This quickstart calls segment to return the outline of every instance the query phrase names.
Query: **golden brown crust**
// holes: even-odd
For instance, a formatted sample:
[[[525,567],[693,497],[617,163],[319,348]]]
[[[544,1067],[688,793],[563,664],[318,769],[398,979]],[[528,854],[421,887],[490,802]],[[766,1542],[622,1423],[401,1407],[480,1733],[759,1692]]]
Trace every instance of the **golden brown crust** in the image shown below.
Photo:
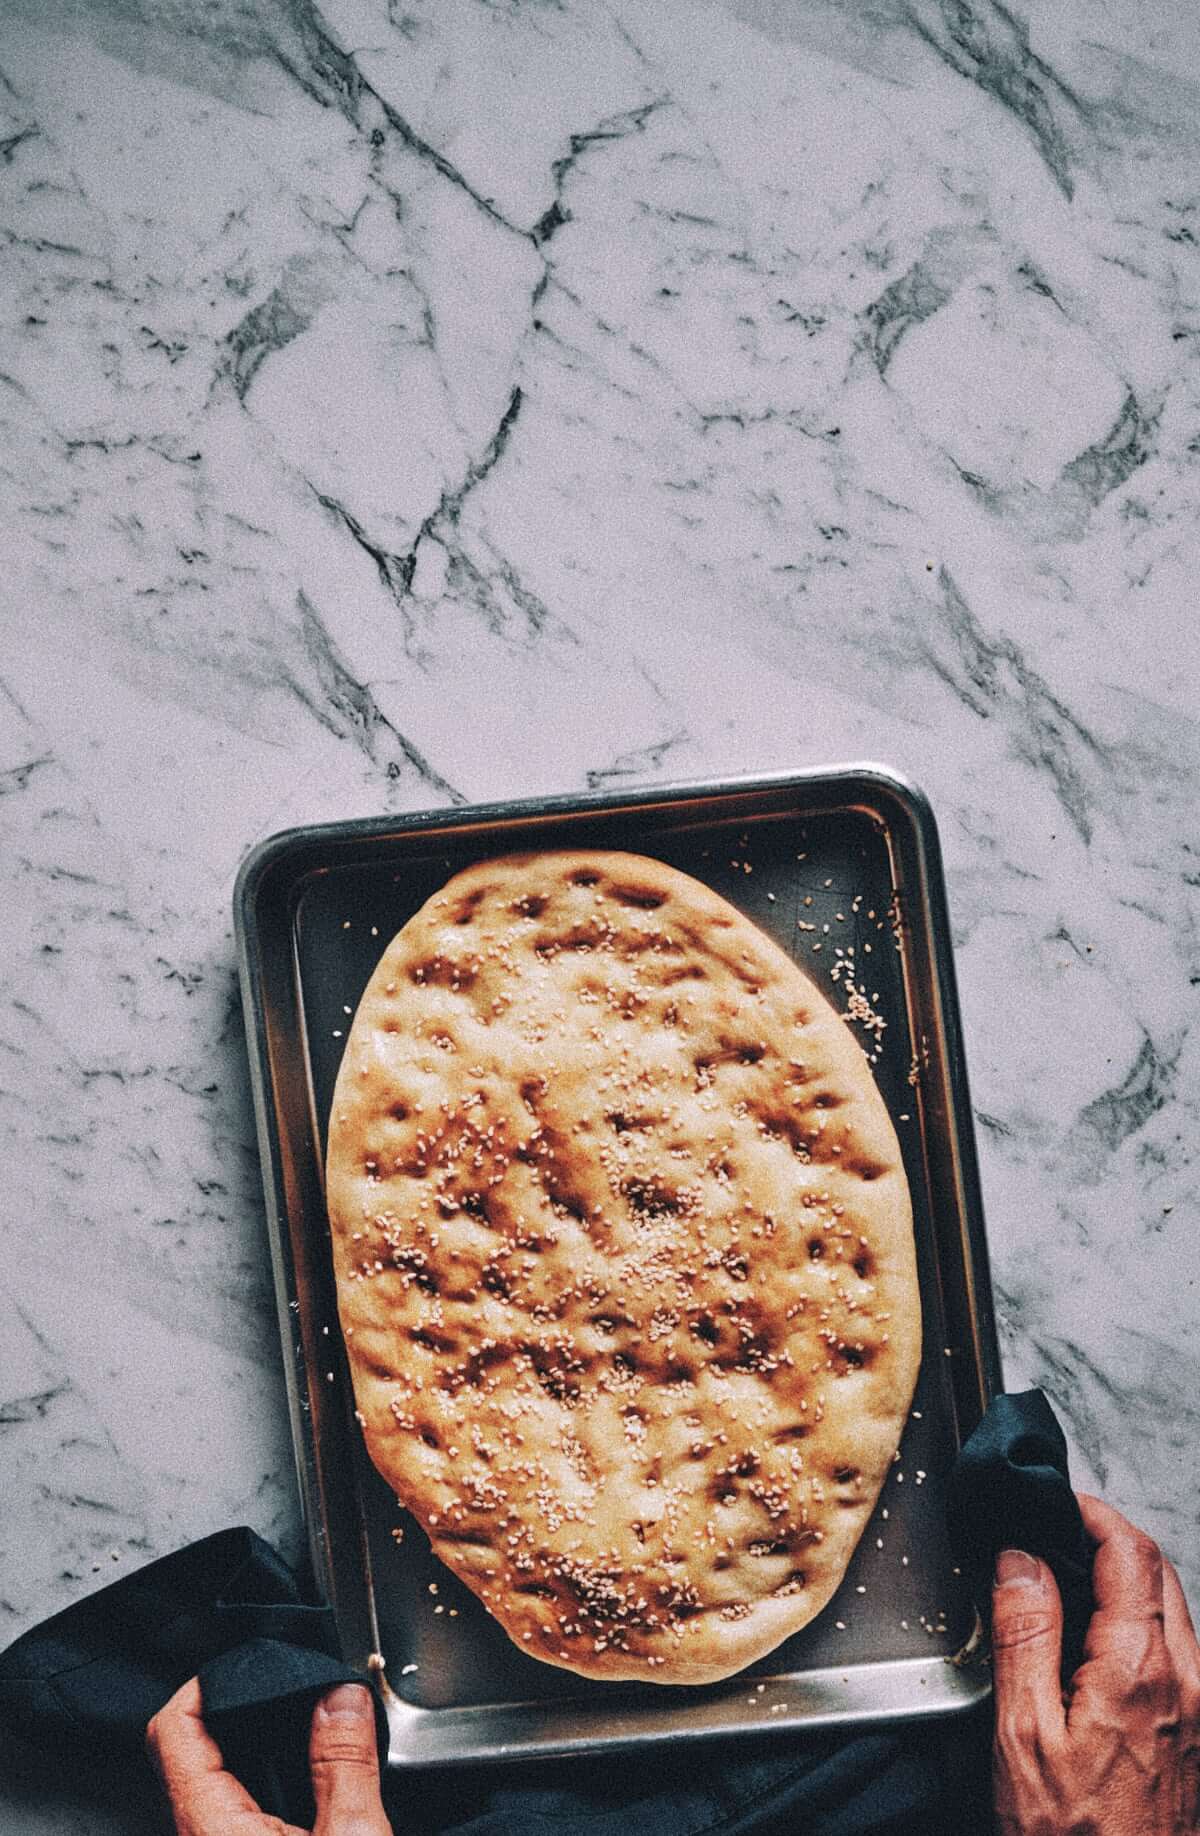
[[[896,1137],[859,1045],[830,1004],[774,942],[703,884],[654,860],[615,852],[568,851],[484,861],[456,875],[389,944],[356,1013],[335,1091],[326,1176],[340,1311],[365,1439],[375,1464],[427,1531],[437,1555],[479,1595],[522,1650],[592,1677],[706,1684],[738,1671],[816,1617],[837,1588],[877,1497],[908,1411],[920,1357],[920,1316],[909,1198]]]

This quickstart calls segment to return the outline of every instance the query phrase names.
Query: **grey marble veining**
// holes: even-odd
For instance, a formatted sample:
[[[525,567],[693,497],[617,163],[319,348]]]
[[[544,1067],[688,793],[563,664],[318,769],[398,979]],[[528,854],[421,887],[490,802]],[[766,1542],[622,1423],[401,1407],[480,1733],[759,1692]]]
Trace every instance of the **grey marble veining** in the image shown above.
[[[1200,16],[1170,0],[1005,6],[997,0],[620,0],[598,7],[548,0],[214,0],[8,0],[0,28],[0,594],[0,812],[8,860],[0,1076],[7,1196],[0,1341],[0,1437],[7,1475],[0,1638],[126,1567],[233,1520],[300,1548],[229,929],[232,876],[253,842],[290,823],[549,791],[874,756],[925,785],[943,830],[1007,1378],[1044,1384],[1071,1434],[1078,1474],[1157,1533],[1200,1598],[1197,1081],[1200,467]],[[0,1826],[48,1836],[132,1825],[0,1782]]]

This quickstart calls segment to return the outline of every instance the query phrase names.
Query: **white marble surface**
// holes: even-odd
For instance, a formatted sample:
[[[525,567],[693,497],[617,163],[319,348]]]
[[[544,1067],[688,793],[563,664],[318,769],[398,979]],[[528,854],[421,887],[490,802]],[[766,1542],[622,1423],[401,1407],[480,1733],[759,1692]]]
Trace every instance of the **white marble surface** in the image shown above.
[[[0,1639],[147,1557],[240,1519],[294,1551],[300,1546],[233,961],[229,895],[249,845],[287,824],[458,801],[874,756],[916,777],[934,800],[944,840],[1008,1381],[1044,1383],[1071,1435],[1077,1473],[1158,1534],[1199,1598],[1197,1246],[1200,574],[1200,16],[1176,1],[1000,0],[611,0],[7,0],[0,25],[0,594],[0,814],[7,843],[0,1093],[6,1192],[0,1311],[0,1428],[5,1490]],[[129,1819],[0,1782],[0,1827],[43,1836],[134,1828]]]

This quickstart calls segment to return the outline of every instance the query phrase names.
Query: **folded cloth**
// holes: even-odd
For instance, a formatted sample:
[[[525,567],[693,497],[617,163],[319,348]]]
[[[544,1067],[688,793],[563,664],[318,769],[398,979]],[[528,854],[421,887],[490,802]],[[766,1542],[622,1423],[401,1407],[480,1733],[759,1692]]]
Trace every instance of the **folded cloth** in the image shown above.
[[[457,1777],[422,1775],[420,1824],[413,1823],[410,1805],[396,1816],[395,1829],[448,1836],[718,1836],[989,1836],[991,1828],[991,1713],[988,1704],[948,1723],[930,1721],[853,1737],[825,1735],[659,1748],[650,1756],[614,1767],[611,1757],[519,1768],[461,1769]]]
[[[313,1811],[306,1758],[309,1720],[317,1697],[339,1683],[367,1680],[340,1661],[332,1609],[304,1603],[295,1576],[267,1543],[245,1527],[220,1531],[112,1583],[27,1632],[0,1657],[0,1724],[43,1755],[56,1772],[74,1763],[106,1765],[143,1755],[146,1724],[184,1681],[199,1672],[205,1718],[227,1761],[266,1811],[294,1822],[312,1823]],[[388,1734],[385,1710],[376,1696],[376,1720],[381,1759],[386,1756]]]
[[[989,1617],[991,1585],[996,1555],[1003,1548],[1016,1547],[1045,1560],[1053,1571],[1062,1599],[1064,1616],[1062,1675],[1065,1682],[1079,1666],[1092,1609],[1091,1555],[1079,1507],[1070,1484],[1067,1443],[1049,1403],[1040,1390],[996,1397],[960,1453],[948,1481],[946,1508],[950,1537],[986,1621]]]
[[[47,1756],[56,1772],[72,1752],[103,1760],[141,1752],[146,1723],[183,1681],[199,1672],[206,1720],[229,1764],[268,1812],[305,1827],[313,1821],[306,1758],[309,1715],[315,1698],[337,1682],[365,1680],[339,1662],[333,1612],[304,1602],[295,1578],[270,1547],[246,1528],[220,1532],[116,1582],[26,1633],[0,1658],[0,1722]],[[472,1836],[534,1836],[583,1828],[592,1836],[755,1836],[802,1828],[808,1836],[892,1836],[907,1831],[983,1834],[988,1826],[988,1721],[975,1715],[846,1737],[745,1743],[717,1741],[621,1766],[576,1761],[423,1776],[420,1793],[409,1793],[400,1826]],[[1065,1442],[1044,1396],[999,1397],[959,1457],[949,1488],[953,1540],[985,1606],[995,1550],[1011,1542],[1049,1559],[1070,1602],[1072,1638],[1086,1621],[1087,1547],[1067,1478]],[[387,1752],[386,1718],[375,1698],[380,1754]]]

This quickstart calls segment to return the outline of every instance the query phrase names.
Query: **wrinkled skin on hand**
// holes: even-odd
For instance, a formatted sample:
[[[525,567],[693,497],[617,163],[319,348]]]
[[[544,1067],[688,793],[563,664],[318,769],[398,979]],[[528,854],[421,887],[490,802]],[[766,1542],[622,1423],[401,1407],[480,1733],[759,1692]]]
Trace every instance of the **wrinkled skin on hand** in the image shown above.
[[[996,1703],[993,1791],[1000,1836],[1193,1836],[1200,1827],[1200,1651],[1178,1575],[1154,1542],[1101,1500],[1079,1495],[1085,1528],[1095,1547],[1093,1578],[1095,1605],[1081,1664],[1065,1690],[1060,1685],[1062,1607],[1049,1567],[1020,1551],[1001,1552],[993,1598],[993,1633]]]

